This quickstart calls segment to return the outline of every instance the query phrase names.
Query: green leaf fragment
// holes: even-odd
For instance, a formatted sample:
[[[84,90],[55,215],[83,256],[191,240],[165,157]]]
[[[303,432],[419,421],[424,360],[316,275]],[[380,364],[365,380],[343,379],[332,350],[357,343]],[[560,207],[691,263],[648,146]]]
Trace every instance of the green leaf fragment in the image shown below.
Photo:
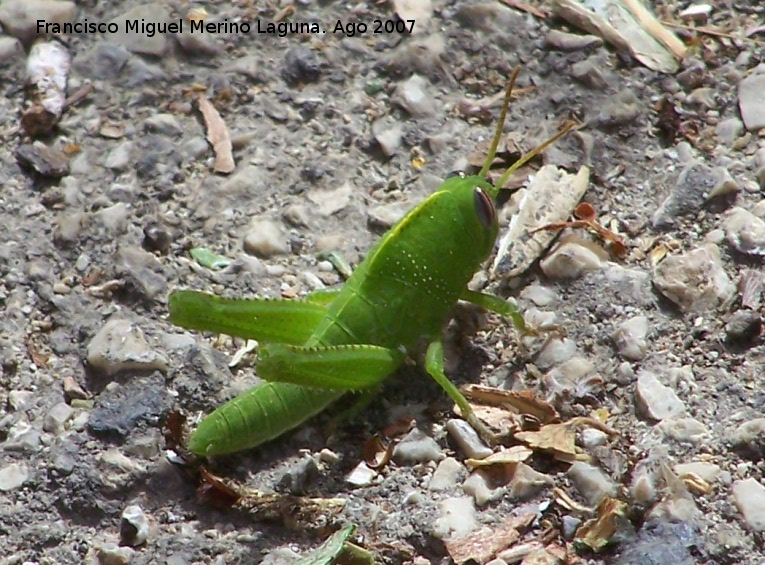
[[[353,270],[340,253],[332,251],[333,252],[318,253],[318,259],[328,261],[342,277],[345,281],[352,275]]]
[[[224,256],[215,253],[206,248],[192,248],[189,252],[192,258],[202,266],[214,270],[224,268],[231,264],[231,260]]]
[[[322,544],[314,550],[294,562],[293,565],[332,565],[340,560],[343,562],[348,562],[344,554],[351,553],[347,557],[351,559],[353,563],[374,565],[374,559],[371,553],[347,541],[354,533],[356,529],[355,525],[351,524],[336,532]]]

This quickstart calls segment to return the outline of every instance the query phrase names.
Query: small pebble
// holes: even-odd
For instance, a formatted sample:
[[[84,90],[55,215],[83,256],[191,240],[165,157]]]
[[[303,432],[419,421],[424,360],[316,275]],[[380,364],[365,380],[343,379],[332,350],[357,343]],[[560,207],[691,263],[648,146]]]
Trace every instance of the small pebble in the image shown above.
[[[388,230],[406,214],[412,207],[411,203],[404,203],[397,202],[389,204],[373,207],[368,212],[368,222],[372,225],[381,229]]]
[[[60,402],[53,406],[46,415],[43,422],[43,430],[58,436],[65,431],[66,422],[74,415],[75,410],[70,406],[64,402]]]
[[[147,518],[140,506],[132,505],[125,508],[122,513],[120,525],[120,545],[133,547],[143,545],[147,540],[149,532],[149,523]]]
[[[743,515],[745,523],[750,530],[758,532],[765,531],[765,486],[752,477],[747,480],[738,481],[733,486],[733,496],[735,505]]]
[[[545,38],[545,43],[550,47],[564,51],[577,51],[586,49],[592,47],[599,47],[603,45],[603,39],[594,35],[583,35],[568,33],[554,29],[549,31]]]
[[[758,256],[765,256],[765,222],[750,212],[742,208],[736,207],[727,212],[725,223],[725,231],[728,242],[733,248],[742,253]]]
[[[543,490],[555,484],[552,477],[539,472],[524,463],[519,463],[516,468],[507,490],[508,494],[512,499],[519,500],[528,500],[535,496]]]
[[[591,507],[596,507],[605,497],[614,497],[617,493],[618,488],[616,484],[602,469],[581,461],[577,461],[572,464],[567,474],[578,491]]]
[[[726,324],[725,329],[726,338],[729,342],[743,344],[747,344],[752,342],[761,335],[763,324],[762,318],[759,313],[753,310],[743,309],[745,310],[738,310],[734,313]]]
[[[753,73],[739,82],[738,89],[738,100],[742,118],[748,131],[757,131],[765,127],[765,74],[759,73]]]
[[[88,364],[92,369],[109,375],[113,375],[125,371],[148,371],[159,370],[165,373],[169,367],[169,362],[164,354],[156,351],[150,346],[144,335],[143,331],[132,322],[112,316],[104,325],[88,344],[86,357]]]
[[[392,97],[391,102],[401,107],[414,117],[426,117],[432,115],[435,111],[435,99],[429,91],[430,87],[429,81],[423,77],[417,74],[413,74],[410,78],[398,84]]]
[[[0,491],[7,492],[15,489],[21,486],[28,480],[29,476],[27,468],[22,465],[15,463],[0,469]]]
[[[130,564],[135,553],[135,550],[129,547],[120,547],[115,544],[105,544],[96,549],[96,553],[98,561],[98,565],[128,565]]]
[[[415,428],[404,437],[395,447],[392,456],[395,461],[400,464],[412,465],[432,461],[440,461],[446,457],[437,442],[432,438],[419,429]]]
[[[248,253],[261,257],[266,258],[276,255],[288,253],[290,249],[287,240],[278,224],[269,220],[259,220],[251,223],[247,233],[244,238],[244,250]]]
[[[730,280],[723,267],[719,248],[713,244],[705,244],[689,252],[668,257],[657,266],[654,273],[654,284],[658,291],[674,303],[684,312],[698,312],[712,309],[732,296],[735,291],[735,286]]]
[[[477,528],[476,511],[472,497],[464,496],[466,497],[450,498],[440,501],[439,508],[440,515],[435,521],[433,528],[433,535],[440,539],[454,538],[464,536]]]
[[[452,457],[447,457],[440,462],[434,472],[428,485],[428,489],[432,491],[440,491],[449,490],[457,486],[459,480],[465,469],[461,463]]]
[[[715,464],[706,462],[693,462],[687,463],[677,464],[674,468],[675,473],[679,476],[684,474],[691,473],[696,475],[709,483],[713,483],[717,480],[721,473],[721,470],[719,466]]]
[[[654,420],[662,420],[666,418],[675,418],[684,415],[685,411],[685,406],[672,389],[662,384],[653,373],[643,370],[638,375],[635,395],[638,408],[645,416]]]
[[[488,503],[499,499],[504,495],[505,491],[504,487],[492,488],[491,480],[487,474],[481,470],[477,470],[472,473],[465,481],[462,486],[463,491],[467,494],[473,497],[477,506],[481,507]]]
[[[546,276],[552,279],[572,279],[580,277],[584,272],[599,270],[605,267],[607,263],[607,254],[604,250],[591,245],[586,245],[581,242],[571,239],[558,243],[547,256],[540,261],[540,267]]]
[[[759,461],[765,458],[765,418],[755,418],[737,427],[731,436],[731,442],[734,450],[745,458],[754,461]]]
[[[693,418],[668,418],[663,420],[658,424],[658,428],[662,431],[664,435],[672,439],[681,443],[698,443],[709,436],[709,431],[703,423]]]
[[[648,319],[644,316],[636,316],[620,324],[616,331],[611,336],[621,356],[627,359],[635,361],[641,360],[646,355],[648,348],[646,337],[648,333],[649,325]]]
[[[447,422],[445,427],[447,431],[467,457],[473,459],[484,459],[493,453],[492,449],[484,444],[476,431],[465,420],[457,419],[452,419]]]

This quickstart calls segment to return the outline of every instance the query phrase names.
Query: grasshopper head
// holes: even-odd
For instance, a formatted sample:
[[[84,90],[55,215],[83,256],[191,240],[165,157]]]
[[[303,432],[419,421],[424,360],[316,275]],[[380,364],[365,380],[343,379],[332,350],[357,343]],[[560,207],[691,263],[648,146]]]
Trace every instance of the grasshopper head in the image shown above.
[[[440,190],[451,194],[455,201],[460,214],[462,223],[461,227],[466,231],[465,236],[470,238],[478,247],[479,254],[483,259],[488,258],[493,249],[494,244],[498,235],[498,223],[495,205],[495,194],[494,187],[484,178],[480,176],[468,176],[460,173],[445,180]]]

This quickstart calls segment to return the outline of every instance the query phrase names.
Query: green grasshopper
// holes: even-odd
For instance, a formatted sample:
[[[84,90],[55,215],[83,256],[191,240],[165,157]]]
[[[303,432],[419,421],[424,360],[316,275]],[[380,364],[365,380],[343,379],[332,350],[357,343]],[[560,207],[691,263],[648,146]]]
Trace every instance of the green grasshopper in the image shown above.
[[[494,442],[495,435],[477,418],[464,396],[445,375],[442,330],[458,300],[467,301],[509,318],[521,334],[535,334],[514,305],[498,297],[467,289],[467,284],[491,254],[499,232],[495,204],[500,189],[512,173],[567,132],[567,127],[513,164],[493,186],[486,177],[497,150],[516,78],[521,68],[516,68],[508,85],[499,120],[486,161],[477,175],[448,177],[436,191],[407,214],[382,237],[339,290],[316,292],[301,300],[273,299],[228,299],[194,291],[174,291],[169,298],[170,321],[182,327],[217,332],[259,341],[256,372],[266,381],[223,405],[204,419],[189,439],[188,450],[201,455],[218,455],[251,448],[286,432],[318,413],[349,390],[372,390],[394,371],[423,343],[428,343],[424,367],[460,409],[461,415],[484,437]]]

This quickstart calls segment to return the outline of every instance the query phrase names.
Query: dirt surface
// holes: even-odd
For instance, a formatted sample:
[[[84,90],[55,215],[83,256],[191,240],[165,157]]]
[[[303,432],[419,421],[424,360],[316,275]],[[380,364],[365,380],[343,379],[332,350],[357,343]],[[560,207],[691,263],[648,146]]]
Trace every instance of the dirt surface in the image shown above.
[[[199,36],[82,33],[60,35],[73,60],[66,95],[82,92],[44,142],[55,154],[36,146],[21,127],[21,113],[30,103],[24,67],[34,28],[22,20],[71,12],[70,3],[1,1],[3,31],[0,169],[0,560],[4,563],[287,563],[320,543],[339,523],[357,524],[357,541],[386,563],[449,563],[460,554],[460,537],[485,528],[480,546],[514,529],[505,520],[532,513],[534,518],[478,562],[713,564],[763,564],[765,517],[764,441],[759,270],[765,242],[760,182],[765,161],[756,129],[748,133],[739,113],[738,85],[763,58],[755,40],[693,34],[691,54],[674,75],[653,72],[607,46],[582,46],[566,52],[545,42],[550,29],[580,33],[554,17],[544,19],[492,2],[438,2],[418,17],[416,34],[374,33],[375,20],[395,22],[391,3],[296,3],[292,8],[244,2],[207,5],[209,22],[251,22],[250,34],[233,31]],[[318,253],[337,250],[354,266],[389,225],[436,188],[447,173],[482,159],[497,120],[498,103],[466,117],[463,103],[498,95],[517,64],[524,66],[505,129],[526,150],[553,133],[569,118],[583,125],[545,154],[545,162],[575,172],[585,164],[592,172],[584,199],[627,244],[626,257],[591,260],[584,272],[548,277],[537,267],[506,285],[479,273],[475,282],[491,293],[518,297],[521,308],[552,312],[568,338],[519,350],[512,326],[493,315],[473,339],[457,340],[450,369],[453,380],[527,391],[556,407],[563,421],[597,415],[616,435],[581,428],[575,437],[588,462],[575,469],[538,449],[526,463],[526,477],[468,476],[465,451],[445,429],[452,408],[440,388],[415,366],[404,368],[361,414],[330,429],[327,414],[260,448],[210,462],[213,472],[264,492],[344,500],[345,508],[308,519],[264,521],[241,509],[212,507],[167,458],[160,424],[173,409],[187,412],[193,421],[257,382],[252,367],[229,369],[228,362],[244,342],[176,328],[167,321],[167,295],[174,288],[194,288],[230,296],[296,297],[343,280]],[[361,462],[365,440],[400,419],[414,418],[421,433],[399,438],[404,449],[365,486],[353,486],[345,478]],[[77,3],[75,21],[183,20],[190,8],[181,2],[141,6],[130,2]],[[212,102],[231,131],[236,167],[232,174],[217,174],[195,98],[201,94]],[[582,545],[581,525],[595,517],[602,498],[621,501],[611,544],[597,553]],[[713,1],[712,28],[739,31],[763,18],[756,9]],[[320,22],[327,34],[256,33],[278,17],[294,22]],[[203,267],[189,256],[193,248],[206,248],[231,260],[222,270]],[[655,6],[661,17],[677,22],[685,1]],[[364,34],[332,33],[337,21],[368,25]],[[503,232],[514,209],[510,201],[500,212]],[[581,506],[565,505],[562,492]]]

